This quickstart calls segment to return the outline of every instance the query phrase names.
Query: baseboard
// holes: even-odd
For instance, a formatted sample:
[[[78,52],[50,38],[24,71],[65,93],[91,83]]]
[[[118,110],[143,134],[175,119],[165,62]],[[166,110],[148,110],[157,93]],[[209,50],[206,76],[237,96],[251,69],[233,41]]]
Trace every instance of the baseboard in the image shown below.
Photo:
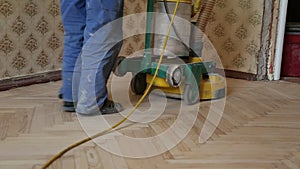
[[[225,70],[226,77],[228,77],[242,79],[250,81],[257,81],[257,75],[249,73],[240,72],[229,70]]]
[[[281,77],[281,80],[291,82],[300,84],[300,77]]]
[[[41,83],[46,83],[48,82],[61,80],[61,71],[59,70],[60,71],[56,71],[31,75],[19,77],[17,77],[9,79],[0,80],[0,91],[8,90],[14,88],[26,86]],[[248,80],[253,81],[257,80],[257,79],[256,75],[248,73],[238,72],[237,71],[225,70],[226,77],[236,78]]]
[[[45,73],[41,73],[32,75],[30,75],[19,77],[15,77],[8,79],[0,80],[0,91],[8,90],[14,88],[26,86],[41,83],[46,83],[48,82],[61,80],[61,72],[60,70],[58,71],[49,72]]]

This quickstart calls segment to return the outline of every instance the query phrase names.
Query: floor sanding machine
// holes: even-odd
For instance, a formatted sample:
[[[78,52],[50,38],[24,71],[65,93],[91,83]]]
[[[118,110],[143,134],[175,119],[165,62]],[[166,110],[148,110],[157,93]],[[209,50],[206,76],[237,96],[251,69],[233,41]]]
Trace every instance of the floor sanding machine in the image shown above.
[[[216,64],[211,61],[202,61],[203,34],[195,34],[193,26],[202,31],[205,29],[216,0],[181,0],[177,9],[176,17],[180,17],[179,21],[175,20],[172,26],[171,36],[168,40],[166,48],[162,49],[163,43],[165,39],[165,31],[169,25],[171,18],[170,13],[174,10],[177,0],[148,0],[147,11],[145,47],[143,56],[132,57],[128,58],[123,57],[119,57],[114,69],[114,74],[118,76],[124,76],[128,71],[133,74],[130,85],[131,89],[135,94],[139,95],[143,94],[153,77],[155,71],[158,66],[157,62],[162,51],[164,52],[162,64],[159,65],[159,71],[153,83],[152,89],[160,89],[169,97],[179,98],[183,99],[185,103],[189,105],[197,103],[200,100],[208,100],[221,98],[225,96],[225,78],[215,72]],[[192,16],[196,16],[195,22],[192,21]],[[183,24],[182,19],[186,22],[190,24]]]
[[[202,61],[201,50],[202,43],[201,33],[199,37],[194,33],[190,23],[186,24],[174,20],[175,16],[169,17],[170,11],[174,10],[173,14],[190,22],[193,10],[195,14],[200,9],[200,13],[195,24],[200,30],[204,30],[208,19],[215,2],[215,0],[202,0],[201,5],[199,0],[194,0],[194,3],[190,0],[148,0],[148,8],[146,29],[145,48],[144,55],[131,58],[119,57],[114,67],[114,73],[118,76],[124,76],[127,72],[131,72],[134,76],[131,80],[131,90],[138,95],[143,95],[133,109],[122,119],[111,127],[73,144],[58,153],[43,165],[41,169],[46,169],[54,162],[68,152],[76,147],[89,141],[104,135],[115,129],[128,119],[134,112],[149,91],[149,89],[160,89],[168,96],[183,99],[185,103],[189,105],[197,103],[200,100],[208,100],[221,98],[225,96],[225,77],[213,72],[216,66],[215,63],[208,61]],[[173,29],[169,40],[170,31],[171,25]],[[163,16],[154,14],[162,12]],[[168,29],[167,33],[160,32]],[[185,45],[190,42],[190,45]]]

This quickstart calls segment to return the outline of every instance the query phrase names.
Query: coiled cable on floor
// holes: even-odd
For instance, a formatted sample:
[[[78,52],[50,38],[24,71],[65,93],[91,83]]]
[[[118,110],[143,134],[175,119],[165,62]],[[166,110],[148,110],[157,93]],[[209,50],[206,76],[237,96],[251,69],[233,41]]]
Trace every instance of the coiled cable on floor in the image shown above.
[[[162,49],[162,50],[159,61],[158,62],[157,67],[152,79],[143,95],[136,104],[133,108],[128,114],[128,115],[115,124],[111,127],[96,134],[90,137],[84,139],[71,145],[60,152],[53,157],[47,162],[43,165],[41,169],[45,169],[48,168],[51,164],[57,160],[65,154],[71,150],[87,142],[104,135],[112,131],[125,122],[135,111],[137,109],[148,94],[149,93],[154,82],[156,77],[157,77],[160,66],[161,65],[164,54],[167,44],[171,30],[179,4],[180,0],[176,0],[176,4],[171,21],[166,35]]]

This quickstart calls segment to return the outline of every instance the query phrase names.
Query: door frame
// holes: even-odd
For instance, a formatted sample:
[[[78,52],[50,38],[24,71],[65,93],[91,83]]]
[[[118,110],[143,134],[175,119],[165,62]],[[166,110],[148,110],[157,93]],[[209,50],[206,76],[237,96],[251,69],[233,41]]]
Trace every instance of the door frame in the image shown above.
[[[280,0],[279,11],[278,24],[276,42],[275,54],[274,67],[274,80],[280,80],[281,68],[283,52],[284,42],[285,31],[286,23],[287,10],[288,4],[288,0]]]

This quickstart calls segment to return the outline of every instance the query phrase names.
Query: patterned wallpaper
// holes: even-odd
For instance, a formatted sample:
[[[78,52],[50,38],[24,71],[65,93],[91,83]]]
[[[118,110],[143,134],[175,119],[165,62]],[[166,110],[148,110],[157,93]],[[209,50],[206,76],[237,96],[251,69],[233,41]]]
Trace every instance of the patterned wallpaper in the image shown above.
[[[141,34],[142,35],[136,35],[127,39],[124,40],[122,49],[120,55],[124,56],[128,56],[134,54],[138,51],[140,51],[139,53],[140,55],[143,49],[144,49],[145,39],[145,35]],[[124,16],[132,14],[140,13],[148,11],[147,10],[147,0],[125,0],[124,9]],[[143,24],[138,20],[131,20],[127,19],[127,20],[128,21],[123,23],[123,29],[126,30],[141,32],[137,30],[143,29],[143,30],[147,29],[145,27],[146,22],[145,20]],[[124,33],[126,32],[125,30]]]
[[[61,66],[61,59],[63,29],[60,17],[59,0],[0,0],[0,78],[14,77],[15,76],[31,74],[59,69]]]
[[[63,36],[63,28],[61,22],[59,7],[59,0],[0,0],[0,79],[4,78],[17,76],[48,71],[59,70],[61,67],[61,59]],[[205,32],[216,48],[226,69],[233,70],[255,74],[257,73],[258,55],[260,49],[261,43],[262,22],[264,5],[264,0],[217,0],[216,5],[210,19],[210,22]],[[138,35],[125,40],[122,48],[121,55],[127,56],[144,48],[144,35]],[[124,14],[127,15],[146,11],[146,4],[147,0],[125,0]],[[144,23],[136,23],[136,25],[140,25],[138,29],[144,29]],[[128,26],[130,27],[133,23],[124,23],[124,29]]]
[[[210,22],[207,27],[206,33],[216,48],[221,58],[223,65],[225,69],[249,73],[257,74],[257,68],[259,52],[261,44],[262,21],[263,17],[264,7],[264,0],[216,0],[216,5],[213,14],[211,15]]]

